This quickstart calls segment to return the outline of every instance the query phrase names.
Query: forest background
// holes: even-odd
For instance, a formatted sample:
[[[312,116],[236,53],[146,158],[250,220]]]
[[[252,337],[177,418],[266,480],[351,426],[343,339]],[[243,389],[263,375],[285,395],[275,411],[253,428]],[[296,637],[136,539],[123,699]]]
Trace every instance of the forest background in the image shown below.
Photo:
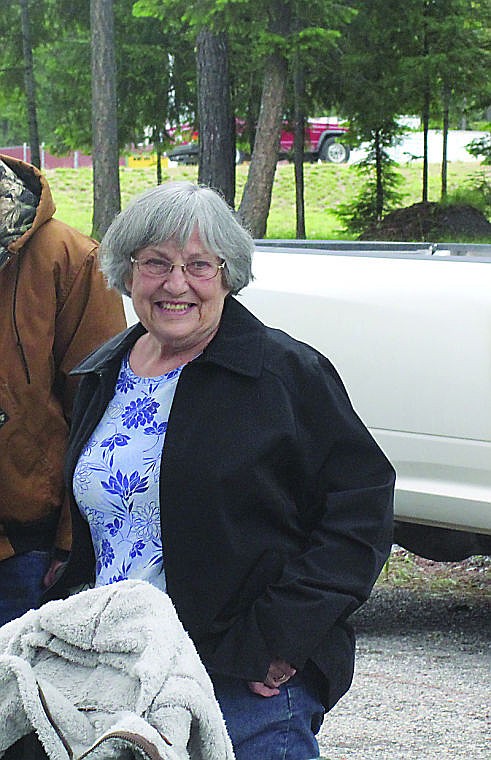
[[[190,5],[180,0],[3,0],[0,21],[0,144],[39,143],[39,136],[52,151],[82,150],[93,153],[92,233],[100,237],[121,204],[119,157],[130,145],[151,141],[160,159],[179,125],[192,123],[200,132],[198,180],[219,189],[257,238],[265,235],[274,191],[280,176],[295,195],[295,236],[305,238],[312,198],[325,198],[333,167],[303,164],[303,128],[307,115],[338,115],[349,123],[351,145],[367,145],[366,157],[359,166],[337,167],[352,174],[343,184],[356,191],[344,209],[344,231],[350,233],[382,220],[389,211],[403,202],[406,179],[388,153],[402,133],[401,113],[419,115],[425,137],[431,127],[441,129],[445,138],[450,128],[489,129],[491,8],[488,3],[453,0],[378,0],[342,2],[313,0],[307,6],[298,0],[200,0]],[[291,172],[277,166],[279,134],[286,118],[296,131]],[[460,183],[450,189],[445,141],[439,172],[440,201],[449,203],[449,190],[465,191]],[[428,202],[432,173],[425,146],[420,172],[420,200]],[[470,189],[485,206],[490,202],[489,175],[481,173]],[[246,168],[234,166],[237,144],[252,155]],[[484,162],[489,159],[490,141],[485,139],[474,149]],[[145,179],[150,183],[163,181],[161,163],[156,174]],[[238,119],[245,126],[239,138],[234,130]]]

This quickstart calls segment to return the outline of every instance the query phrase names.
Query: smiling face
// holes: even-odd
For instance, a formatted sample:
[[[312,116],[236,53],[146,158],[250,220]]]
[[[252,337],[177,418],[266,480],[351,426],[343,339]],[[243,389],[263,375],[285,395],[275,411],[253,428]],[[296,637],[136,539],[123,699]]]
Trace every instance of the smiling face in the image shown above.
[[[183,271],[179,265],[201,260],[217,265],[221,263],[217,257],[207,251],[201,242],[196,229],[182,249],[172,240],[144,248],[136,252],[134,258],[140,262],[152,261],[163,262],[176,265],[170,274],[154,277],[144,272],[145,267],[133,264],[132,275],[127,284],[136,314],[152,339],[157,342],[159,351],[168,355],[196,355],[202,351],[216,333],[220,322],[225,298],[229,291],[223,284],[221,269],[212,279],[205,280],[192,277]]]

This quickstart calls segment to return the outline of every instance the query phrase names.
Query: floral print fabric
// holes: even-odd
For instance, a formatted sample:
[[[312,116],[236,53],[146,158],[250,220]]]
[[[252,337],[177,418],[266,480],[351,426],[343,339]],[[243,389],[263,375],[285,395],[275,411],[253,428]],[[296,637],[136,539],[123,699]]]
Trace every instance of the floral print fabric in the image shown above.
[[[139,377],[132,372],[127,355],[123,360],[115,389],[115,394],[104,415],[84,449],[75,468],[73,483],[75,499],[82,514],[89,524],[96,557],[96,587],[129,578],[146,580],[162,590],[166,588],[160,520],[159,488],[160,464],[171,405],[182,367],[156,378]]]

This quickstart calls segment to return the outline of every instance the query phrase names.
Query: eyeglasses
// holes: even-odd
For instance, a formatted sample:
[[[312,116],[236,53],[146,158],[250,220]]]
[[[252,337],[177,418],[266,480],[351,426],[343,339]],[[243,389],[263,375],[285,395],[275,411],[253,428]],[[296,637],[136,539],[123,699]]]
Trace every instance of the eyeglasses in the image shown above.
[[[136,265],[141,273],[149,277],[161,278],[170,275],[175,267],[179,267],[183,273],[193,278],[207,280],[214,278],[225,266],[225,261],[219,264],[206,260],[194,260],[184,264],[173,264],[169,262],[157,259],[152,259],[140,260],[130,256],[131,263]]]

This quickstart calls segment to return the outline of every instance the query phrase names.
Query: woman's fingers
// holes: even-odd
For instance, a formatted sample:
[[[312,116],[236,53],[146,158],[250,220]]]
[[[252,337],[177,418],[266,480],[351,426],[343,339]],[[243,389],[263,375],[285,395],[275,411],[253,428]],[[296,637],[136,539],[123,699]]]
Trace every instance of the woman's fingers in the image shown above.
[[[249,689],[254,693],[264,697],[276,696],[279,692],[279,687],[286,683],[296,673],[296,669],[284,660],[274,660],[271,664],[264,682],[248,682]]]

